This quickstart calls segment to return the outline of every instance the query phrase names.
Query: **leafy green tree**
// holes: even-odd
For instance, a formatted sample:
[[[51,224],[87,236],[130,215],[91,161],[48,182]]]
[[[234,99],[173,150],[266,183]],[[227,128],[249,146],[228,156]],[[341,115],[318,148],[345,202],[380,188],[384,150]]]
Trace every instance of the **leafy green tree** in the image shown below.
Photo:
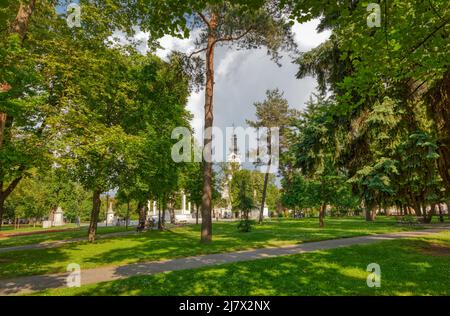
[[[318,0],[315,5],[310,1],[293,3],[293,14],[301,18],[321,17],[320,29],[330,28],[333,32],[331,40],[299,58],[299,78],[309,74],[316,76],[322,93],[329,87],[335,104],[325,111],[331,119],[326,125],[333,137],[327,137],[333,145],[336,164],[345,170],[356,192],[364,199],[367,219],[372,220],[377,209],[395,204],[412,206],[418,216],[426,212],[426,206],[447,199],[449,190],[448,141],[446,123],[448,116],[448,93],[445,84],[450,61],[445,51],[449,31],[448,4],[417,1],[405,2],[395,0],[383,3],[382,28],[368,28],[365,2],[341,2],[325,6]],[[312,142],[319,148],[326,148],[325,144],[318,139]],[[424,27],[411,29],[411,23]],[[408,158],[414,161],[413,165],[408,163]],[[416,141],[422,138],[421,134],[427,141]],[[439,126],[439,132],[434,126]]]
[[[190,58],[197,54],[205,53],[205,69],[204,74],[206,78],[205,87],[205,119],[203,177],[202,219],[201,238],[202,243],[212,241],[212,223],[211,219],[212,203],[212,139],[214,80],[214,64],[215,50],[216,46],[232,45],[242,49],[250,49],[265,46],[275,61],[280,58],[279,51],[283,49],[287,50],[295,48],[295,44],[290,28],[291,24],[286,19],[277,1],[266,1],[258,8],[251,10],[246,7],[230,1],[219,1],[213,4],[209,4],[203,9],[193,11],[192,20],[190,24],[192,30],[200,30],[196,43],[198,47],[189,57]]]
[[[267,170],[264,174],[264,181],[260,208],[259,223],[263,223],[263,213],[266,202],[266,198],[269,181],[269,172],[272,165],[272,143],[273,141],[271,132],[271,128],[279,128],[279,150],[283,151],[287,150],[285,135],[292,118],[297,113],[292,109],[290,109],[287,100],[283,98],[283,93],[277,89],[266,91],[266,101],[253,103],[256,109],[256,121],[252,121],[246,120],[250,127],[261,129],[259,128],[267,128],[267,141],[269,160],[267,163]]]
[[[253,197],[254,196],[254,192],[252,184],[252,176],[251,171],[243,169],[235,173],[232,180],[233,210],[240,211],[243,218],[248,219],[249,217],[249,213],[255,205]]]

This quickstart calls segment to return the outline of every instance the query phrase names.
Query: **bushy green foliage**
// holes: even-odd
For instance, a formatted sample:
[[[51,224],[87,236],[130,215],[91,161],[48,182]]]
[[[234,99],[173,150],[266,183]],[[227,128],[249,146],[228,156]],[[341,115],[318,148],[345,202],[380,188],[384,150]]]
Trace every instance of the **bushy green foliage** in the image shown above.
[[[243,219],[238,222],[237,228],[239,231],[244,233],[249,232],[252,230],[252,227],[255,223],[255,221],[248,219]]]

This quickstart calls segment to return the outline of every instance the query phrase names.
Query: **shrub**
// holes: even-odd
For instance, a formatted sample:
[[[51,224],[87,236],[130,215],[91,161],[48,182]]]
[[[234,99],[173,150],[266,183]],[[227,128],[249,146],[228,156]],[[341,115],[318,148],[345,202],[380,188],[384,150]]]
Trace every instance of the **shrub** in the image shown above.
[[[243,219],[238,223],[237,228],[240,232],[250,232],[253,224],[254,224],[254,221],[246,219]]]

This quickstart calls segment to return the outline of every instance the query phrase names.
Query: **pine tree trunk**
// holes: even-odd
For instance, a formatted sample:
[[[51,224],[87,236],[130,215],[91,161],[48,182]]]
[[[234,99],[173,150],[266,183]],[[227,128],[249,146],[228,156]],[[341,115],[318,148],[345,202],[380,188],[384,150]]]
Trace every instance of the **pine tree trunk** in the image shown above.
[[[324,227],[324,220],[326,208],[326,205],[325,204],[321,206],[319,212],[319,225],[321,228]]]
[[[88,241],[90,242],[94,242],[95,240],[97,228],[98,219],[100,211],[101,205],[101,201],[100,197],[101,193],[100,190],[95,190],[93,194],[93,207],[92,209],[90,223],[88,233]]]
[[[214,80],[214,59],[217,21],[217,17],[215,13],[212,13],[209,23],[208,42],[206,56],[206,76],[205,103],[204,144],[203,175],[203,184],[202,207],[201,242],[212,242],[212,156],[212,138],[213,116],[213,102]]]

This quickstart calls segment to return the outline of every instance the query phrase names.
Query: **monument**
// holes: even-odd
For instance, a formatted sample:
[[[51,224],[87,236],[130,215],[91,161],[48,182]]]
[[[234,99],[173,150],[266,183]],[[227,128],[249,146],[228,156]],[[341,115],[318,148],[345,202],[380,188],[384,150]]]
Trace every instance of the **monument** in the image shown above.
[[[109,205],[106,216],[106,225],[115,225],[116,223],[115,215],[113,210],[112,203],[111,201],[109,204]]]
[[[62,226],[65,224],[64,221],[64,213],[61,207],[58,206],[58,207],[54,214],[53,218],[53,222],[52,226]]]

